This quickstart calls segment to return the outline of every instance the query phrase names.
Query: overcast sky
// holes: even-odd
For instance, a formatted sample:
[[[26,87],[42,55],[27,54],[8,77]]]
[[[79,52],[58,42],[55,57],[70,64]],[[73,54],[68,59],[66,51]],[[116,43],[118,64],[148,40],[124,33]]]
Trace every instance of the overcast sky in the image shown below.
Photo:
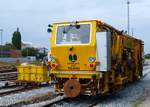
[[[3,35],[3,39],[6,43],[6,41],[11,41],[12,34],[19,26],[20,32],[21,32],[23,41],[29,42],[33,42],[34,45],[43,46],[49,48],[49,35],[47,32],[47,25],[50,23],[64,21],[71,21],[87,19],[97,19],[102,20],[108,23],[121,30],[123,29],[126,30],[127,28],[127,9],[126,0],[0,0],[0,28],[4,29]],[[150,29],[149,31],[150,25],[150,0],[130,0],[131,2],[130,8],[131,16],[131,28],[133,28],[134,35],[138,38],[143,40],[145,44],[145,51],[146,53],[150,52]]]

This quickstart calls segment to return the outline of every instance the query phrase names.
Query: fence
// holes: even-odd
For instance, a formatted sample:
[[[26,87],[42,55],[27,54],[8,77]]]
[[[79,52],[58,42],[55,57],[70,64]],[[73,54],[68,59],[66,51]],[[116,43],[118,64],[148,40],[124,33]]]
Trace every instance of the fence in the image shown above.
[[[17,62],[15,61],[23,62],[27,62],[31,60],[28,58],[0,58],[0,62]]]

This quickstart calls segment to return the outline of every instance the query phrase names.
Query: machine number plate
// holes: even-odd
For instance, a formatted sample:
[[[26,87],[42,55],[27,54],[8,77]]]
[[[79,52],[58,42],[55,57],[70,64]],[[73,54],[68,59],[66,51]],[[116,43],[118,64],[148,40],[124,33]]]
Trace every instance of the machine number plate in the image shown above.
[[[76,66],[80,64],[77,62],[70,62],[68,63],[67,63],[69,71],[70,70],[81,70],[79,69],[81,68]]]

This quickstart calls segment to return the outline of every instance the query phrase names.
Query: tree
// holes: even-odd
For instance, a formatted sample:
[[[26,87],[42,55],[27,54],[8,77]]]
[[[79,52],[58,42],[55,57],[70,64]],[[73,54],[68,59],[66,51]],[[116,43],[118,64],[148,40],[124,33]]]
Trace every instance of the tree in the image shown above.
[[[38,53],[38,49],[31,47],[33,48],[28,48],[22,49],[22,56],[25,56],[23,57],[28,56],[36,56]]]
[[[150,59],[150,54],[146,54],[145,57],[145,59]]]
[[[21,33],[19,32],[19,28],[16,29],[18,30],[13,33],[12,42],[13,47],[19,50],[21,49]]]
[[[8,43],[7,42],[4,46],[3,44],[3,50],[6,51],[10,51],[12,48],[13,47],[12,44]]]

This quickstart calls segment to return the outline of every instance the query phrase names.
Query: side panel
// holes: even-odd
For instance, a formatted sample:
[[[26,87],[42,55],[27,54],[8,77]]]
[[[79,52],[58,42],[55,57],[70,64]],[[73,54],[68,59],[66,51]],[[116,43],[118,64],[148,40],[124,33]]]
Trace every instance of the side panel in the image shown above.
[[[48,75],[49,75],[49,72],[47,67],[45,66],[19,66],[17,67],[18,75],[18,80],[20,81],[35,82],[46,82],[50,81],[50,79]]]
[[[111,66],[111,33],[109,32],[97,32],[96,35],[96,41],[97,55],[97,59],[100,63],[101,64],[97,66],[96,69],[98,71],[105,71],[103,72],[110,70]]]

